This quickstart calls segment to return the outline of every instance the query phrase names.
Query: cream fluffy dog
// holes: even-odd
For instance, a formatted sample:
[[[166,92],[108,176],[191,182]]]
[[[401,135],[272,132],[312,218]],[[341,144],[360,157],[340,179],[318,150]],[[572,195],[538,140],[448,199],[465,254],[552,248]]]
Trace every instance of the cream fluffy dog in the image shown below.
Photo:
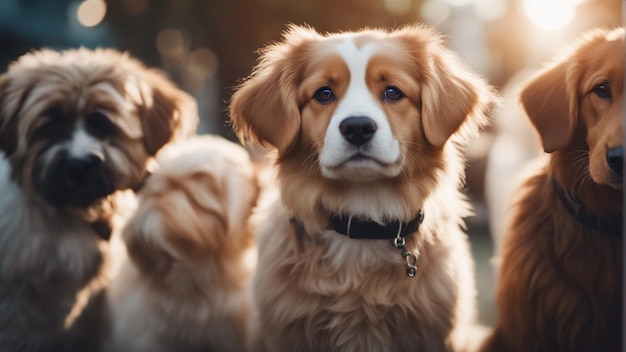
[[[488,85],[465,67],[443,46],[441,37],[428,27],[415,25],[392,31],[372,30],[322,35],[309,28],[291,26],[281,42],[264,49],[260,63],[233,96],[230,107],[232,122],[242,140],[276,147],[280,194],[269,207],[256,214],[258,225],[259,260],[254,281],[255,302],[258,308],[257,343],[272,351],[441,351],[465,347],[468,328],[473,322],[475,307],[473,267],[462,219],[470,210],[459,190],[463,177],[463,160],[458,146],[485,122],[484,112],[494,98]]]
[[[79,49],[62,52],[43,50],[25,55],[11,65],[6,73],[0,76],[0,227],[0,351],[53,351],[61,346],[66,320],[80,290],[99,274],[103,261],[103,250],[107,247],[100,238],[108,238],[121,224],[118,210],[126,205],[120,201],[125,190],[136,188],[143,182],[148,162],[157,151],[197,119],[195,105],[189,96],[176,88],[163,77],[145,68],[137,61],[115,51]]]
[[[256,254],[252,233],[246,223],[256,201],[258,190],[254,168],[245,149],[222,138],[206,136],[168,147],[158,155],[158,168],[148,179],[139,194],[137,211],[123,231],[123,239],[127,245],[130,259],[123,267],[108,291],[108,302],[111,309],[112,337],[103,350],[116,352],[203,351],[244,351],[251,306],[249,284]]]

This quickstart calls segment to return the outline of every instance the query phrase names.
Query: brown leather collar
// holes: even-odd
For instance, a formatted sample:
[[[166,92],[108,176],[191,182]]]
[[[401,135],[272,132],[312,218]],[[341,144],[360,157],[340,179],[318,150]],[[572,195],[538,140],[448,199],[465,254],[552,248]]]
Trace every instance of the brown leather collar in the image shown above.
[[[561,202],[572,216],[585,226],[591,229],[597,230],[610,235],[618,237],[623,237],[623,218],[615,219],[604,219],[588,212],[584,205],[573,199],[562,187],[557,180],[553,176],[552,181],[554,190]]]

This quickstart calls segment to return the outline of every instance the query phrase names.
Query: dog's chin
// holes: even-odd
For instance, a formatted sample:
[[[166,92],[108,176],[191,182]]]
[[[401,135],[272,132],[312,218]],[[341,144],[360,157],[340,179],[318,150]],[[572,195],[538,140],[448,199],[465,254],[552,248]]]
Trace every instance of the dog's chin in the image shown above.
[[[609,183],[608,185],[613,188],[619,191],[622,191],[623,190],[623,186],[622,183],[617,184],[615,183]]]
[[[78,208],[82,209],[87,208],[95,204],[100,200],[110,195],[114,192],[114,189],[94,189],[96,188],[88,190],[84,189],[74,190],[67,190],[63,193],[59,192],[44,192],[43,195],[47,203],[56,208],[62,209],[63,208]]]
[[[64,163],[60,162],[37,179],[35,184],[36,190],[41,198],[52,207],[61,209],[66,208],[72,208],[85,209],[97,203],[102,199],[114,193],[117,189],[114,176],[112,172],[103,167],[97,169],[84,176],[68,178],[67,174],[67,170]]]
[[[371,182],[380,180],[393,178],[399,175],[402,171],[402,167],[400,163],[388,164],[384,164],[368,158],[361,158],[354,160],[349,160],[336,166],[327,166],[321,165],[321,172],[323,177],[331,179],[355,182]]]
[[[601,186],[607,186],[619,191],[622,191],[623,187],[623,181],[621,177],[614,175],[613,177],[609,177],[608,179],[604,178],[599,180],[592,177],[593,181],[597,184]]]
[[[70,188],[66,185],[49,183],[45,183],[38,186],[39,193],[46,202],[53,207],[61,209],[66,208],[77,208],[84,209],[96,204],[100,200],[114,193],[115,189],[112,185],[108,185],[101,183],[73,188]]]
[[[619,191],[622,191],[623,187],[623,181],[621,177],[619,178],[617,178],[608,182],[607,185]]]
[[[594,169],[590,164],[589,173],[593,182],[599,185],[608,186],[614,189],[621,191],[623,188],[623,177],[615,172],[614,172],[607,167],[602,167]],[[597,172],[598,169],[601,172]]]

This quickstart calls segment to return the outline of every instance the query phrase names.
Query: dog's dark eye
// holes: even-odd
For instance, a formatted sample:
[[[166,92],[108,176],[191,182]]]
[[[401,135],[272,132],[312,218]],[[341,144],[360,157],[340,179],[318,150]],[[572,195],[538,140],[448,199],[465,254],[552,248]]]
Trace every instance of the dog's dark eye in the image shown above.
[[[115,129],[114,123],[110,120],[108,116],[102,112],[96,111],[88,115],[85,122],[86,128],[89,133],[98,138],[104,138],[114,133]]]
[[[384,94],[384,99],[388,101],[397,101],[403,98],[404,96],[403,92],[399,89],[398,88],[393,86],[390,86],[385,89]]]
[[[44,112],[44,116],[48,117],[52,120],[57,121],[61,120],[64,116],[64,114],[60,107],[52,107],[50,108]]]
[[[322,87],[315,92],[314,97],[317,101],[323,104],[327,104],[331,102],[335,99],[335,96],[332,90],[328,87]]]
[[[608,83],[601,83],[603,84],[599,84],[594,87],[593,86],[592,92],[598,96],[599,97],[605,99],[610,99],[612,96],[610,86]]]
[[[39,138],[56,141],[65,139],[70,137],[73,124],[72,119],[66,115],[60,107],[52,107],[45,111],[41,117],[44,117],[43,122],[35,132],[34,138],[39,139]]]

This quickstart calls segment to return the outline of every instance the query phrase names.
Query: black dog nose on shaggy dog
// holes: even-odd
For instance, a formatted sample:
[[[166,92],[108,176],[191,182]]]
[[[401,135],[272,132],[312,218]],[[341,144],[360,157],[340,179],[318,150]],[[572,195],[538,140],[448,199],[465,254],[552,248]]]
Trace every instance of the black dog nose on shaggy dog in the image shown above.
[[[617,174],[622,177],[623,173],[623,145],[618,147],[610,148],[607,152],[607,156],[606,156],[609,167]]]
[[[363,116],[356,116],[352,117],[349,117],[343,120],[340,124],[339,129],[344,139],[351,144],[359,146],[364,144],[371,140],[377,129],[377,125],[371,118]]]
[[[79,186],[94,181],[98,174],[98,170],[103,161],[101,158],[96,155],[91,154],[83,157],[72,157],[67,159],[65,163],[65,171],[64,175],[66,182],[70,185]]]

